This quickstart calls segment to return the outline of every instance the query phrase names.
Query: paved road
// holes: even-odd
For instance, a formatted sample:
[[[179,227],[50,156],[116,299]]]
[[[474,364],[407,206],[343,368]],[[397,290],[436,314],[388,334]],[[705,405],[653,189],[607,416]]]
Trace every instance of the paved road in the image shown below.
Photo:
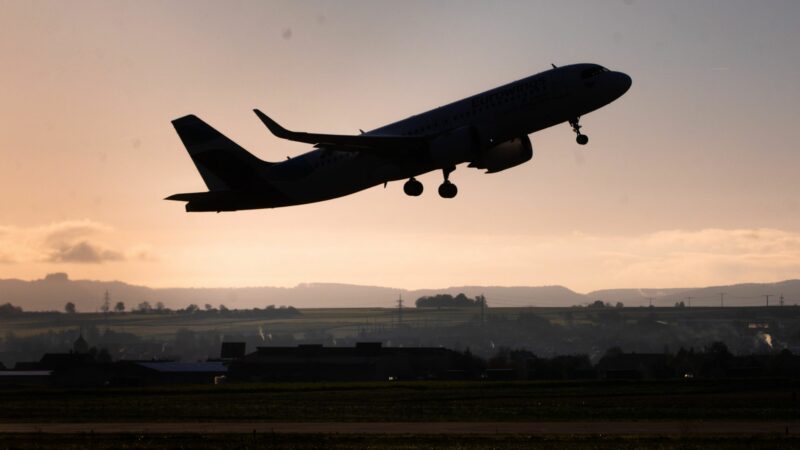
[[[294,433],[391,434],[473,434],[580,435],[594,434],[627,435],[741,435],[772,434],[800,434],[800,422],[688,421],[579,421],[575,422],[436,422],[432,423],[408,422],[338,423],[334,422],[304,423],[294,422],[276,423],[272,422],[144,423],[0,423],[0,433],[161,433],[165,434],[184,433]]]

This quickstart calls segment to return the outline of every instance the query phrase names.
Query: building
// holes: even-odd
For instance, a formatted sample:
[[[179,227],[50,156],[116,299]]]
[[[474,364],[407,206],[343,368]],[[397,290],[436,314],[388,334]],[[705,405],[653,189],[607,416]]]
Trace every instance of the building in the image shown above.
[[[598,374],[601,379],[638,379],[669,378],[674,376],[674,371],[670,368],[669,361],[669,356],[665,354],[641,353],[621,353],[605,356],[599,361],[596,367]]]
[[[227,374],[227,368],[222,361],[190,362],[160,361],[119,361],[114,364],[108,381],[108,385],[125,386],[160,385],[171,384],[213,384],[215,377]]]
[[[229,363],[228,378],[235,381],[362,381],[440,379],[463,378],[469,362],[465,356],[452,350],[441,348],[419,348],[383,347],[381,343],[358,343],[353,347],[324,347],[320,345],[300,345],[296,347],[259,347],[256,351]]]

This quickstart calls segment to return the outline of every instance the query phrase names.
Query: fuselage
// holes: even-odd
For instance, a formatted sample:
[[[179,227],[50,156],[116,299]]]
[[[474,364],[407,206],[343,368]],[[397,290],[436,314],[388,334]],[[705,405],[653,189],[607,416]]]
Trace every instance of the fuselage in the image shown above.
[[[498,143],[539,131],[591,112],[613,101],[626,92],[631,83],[628,75],[608,71],[594,64],[576,64],[552,69],[399,121],[368,132],[367,135],[433,135],[468,126],[475,126],[483,131],[485,138]],[[402,180],[442,168],[429,161],[399,157],[393,160],[369,154],[333,150],[322,147],[269,167],[264,174],[277,191],[281,191],[292,204],[315,202],[339,197],[391,181]]]

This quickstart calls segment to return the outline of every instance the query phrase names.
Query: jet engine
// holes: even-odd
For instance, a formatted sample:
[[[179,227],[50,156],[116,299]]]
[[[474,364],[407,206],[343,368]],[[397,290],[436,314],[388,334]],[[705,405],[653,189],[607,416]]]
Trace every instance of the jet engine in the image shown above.
[[[528,136],[523,136],[503,142],[491,147],[485,148],[478,152],[478,157],[468,166],[480,169],[486,169],[488,173],[495,173],[521,164],[531,159],[533,154],[532,144]]]

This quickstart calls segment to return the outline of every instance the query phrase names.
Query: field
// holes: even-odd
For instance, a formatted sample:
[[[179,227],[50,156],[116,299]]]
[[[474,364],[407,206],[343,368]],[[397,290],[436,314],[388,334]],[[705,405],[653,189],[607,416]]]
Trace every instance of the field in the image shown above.
[[[397,321],[397,310],[378,308],[323,308],[317,309],[303,309],[300,316],[292,318],[268,319],[255,314],[211,314],[202,312],[194,314],[156,313],[145,314],[135,313],[113,314],[84,313],[71,315],[56,313],[27,314],[22,316],[1,318],[0,322],[5,332],[12,332],[21,338],[53,331],[73,330],[80,326],[95,326],[102,329],[107,327],[117,331],[131,333],[141,337],[158,339],[171,338],[177,330],[183,328],[198,331],[215,331],[231,333],[255,333],[261,328],[271,333],[326,333],[338,337],[353,335],[364,329],[371,330],[395,325]],[[479,311],[475,309],[437,309],[419,310],[406,308],[404,312],[404,323],[411,326],[451,326],[479,317]],[[495,312],[501,316],[518,314],[518,308],[503,308]]]
[[[137,335],[144,338],[163,339],[172,337],[178,329],[252,334],[260,331],[284,334],[325,334],[337,337],[352,336],[362,331],[373,331],[398,326],[398,310],[387,308],[316,308],[300,310],[301,316],[275,319],[248,312],[179,314],[173,313],[135,313],[113,314],[88,313],[72,314],[50,313],[34,313],[0,318],[3,331],[24,337],[55,331],[74,330],[79,327],[94,326],[101,329],[108,328]],[[534,314],[554,324],[562,325],[568,322],[573,325],[598,323],[598,314],[617,313],[622,321],[634,321],[649,318],[673,323],[677,321],[700,321],[704,323],[769,320],[800,321],[800,307],[789,306],[784,307],[740,307],[720,308],[708,307],[686,308],[610,308],[600,309],[563,307],[518,308],[514,307],[488,308],[486,314],[494,320],[514,320],[522,314]],[[413,328],[443,328],[480,320],[480,308],[403,308],[403,326]]]
[[[675,382],[443,382],[237,385],[65,390],[51,388],[7,389],[0,392],[0,448],[279,448],[298,449],[331,448],[416,449],[431,448],[458,449],[499,448],[523,449],[692,448],[727,449],[761,447],[800,448],[800,410],[797,393],[800,382],[789,380],[736,381],[685,381]]]
[[[580,437],[565,436],[495,435],[474,436],[410,435],[312,434],[291,434],[269,433],[243,434],[140,434],[132,433],[110,434],[40,434],[0,434],[0,447],[20,449],[130,449],[183,449],[188,448],[211,449],[242,449],[273,448],[302,450],[321,449],[401,450],[446,449],[450,450],[495,449],[526,450],[555,450],[644,449],[707,449],[800,448],[800,438],[779,436],[723,437],[614,436],[600,435]]]
[[[235,385],[63,390],[52,388],[7,389],[0,396],[0,419],[3,423],[22,422],[236,422],[259,421],[297,422],[415,422],[447,421],[470,422],[604,420],[701,420],[800,421],[799,382],[789,380],[762,380],[758,381],[724,380],[716,381],[680,380],[659,382],[405,382]]]

